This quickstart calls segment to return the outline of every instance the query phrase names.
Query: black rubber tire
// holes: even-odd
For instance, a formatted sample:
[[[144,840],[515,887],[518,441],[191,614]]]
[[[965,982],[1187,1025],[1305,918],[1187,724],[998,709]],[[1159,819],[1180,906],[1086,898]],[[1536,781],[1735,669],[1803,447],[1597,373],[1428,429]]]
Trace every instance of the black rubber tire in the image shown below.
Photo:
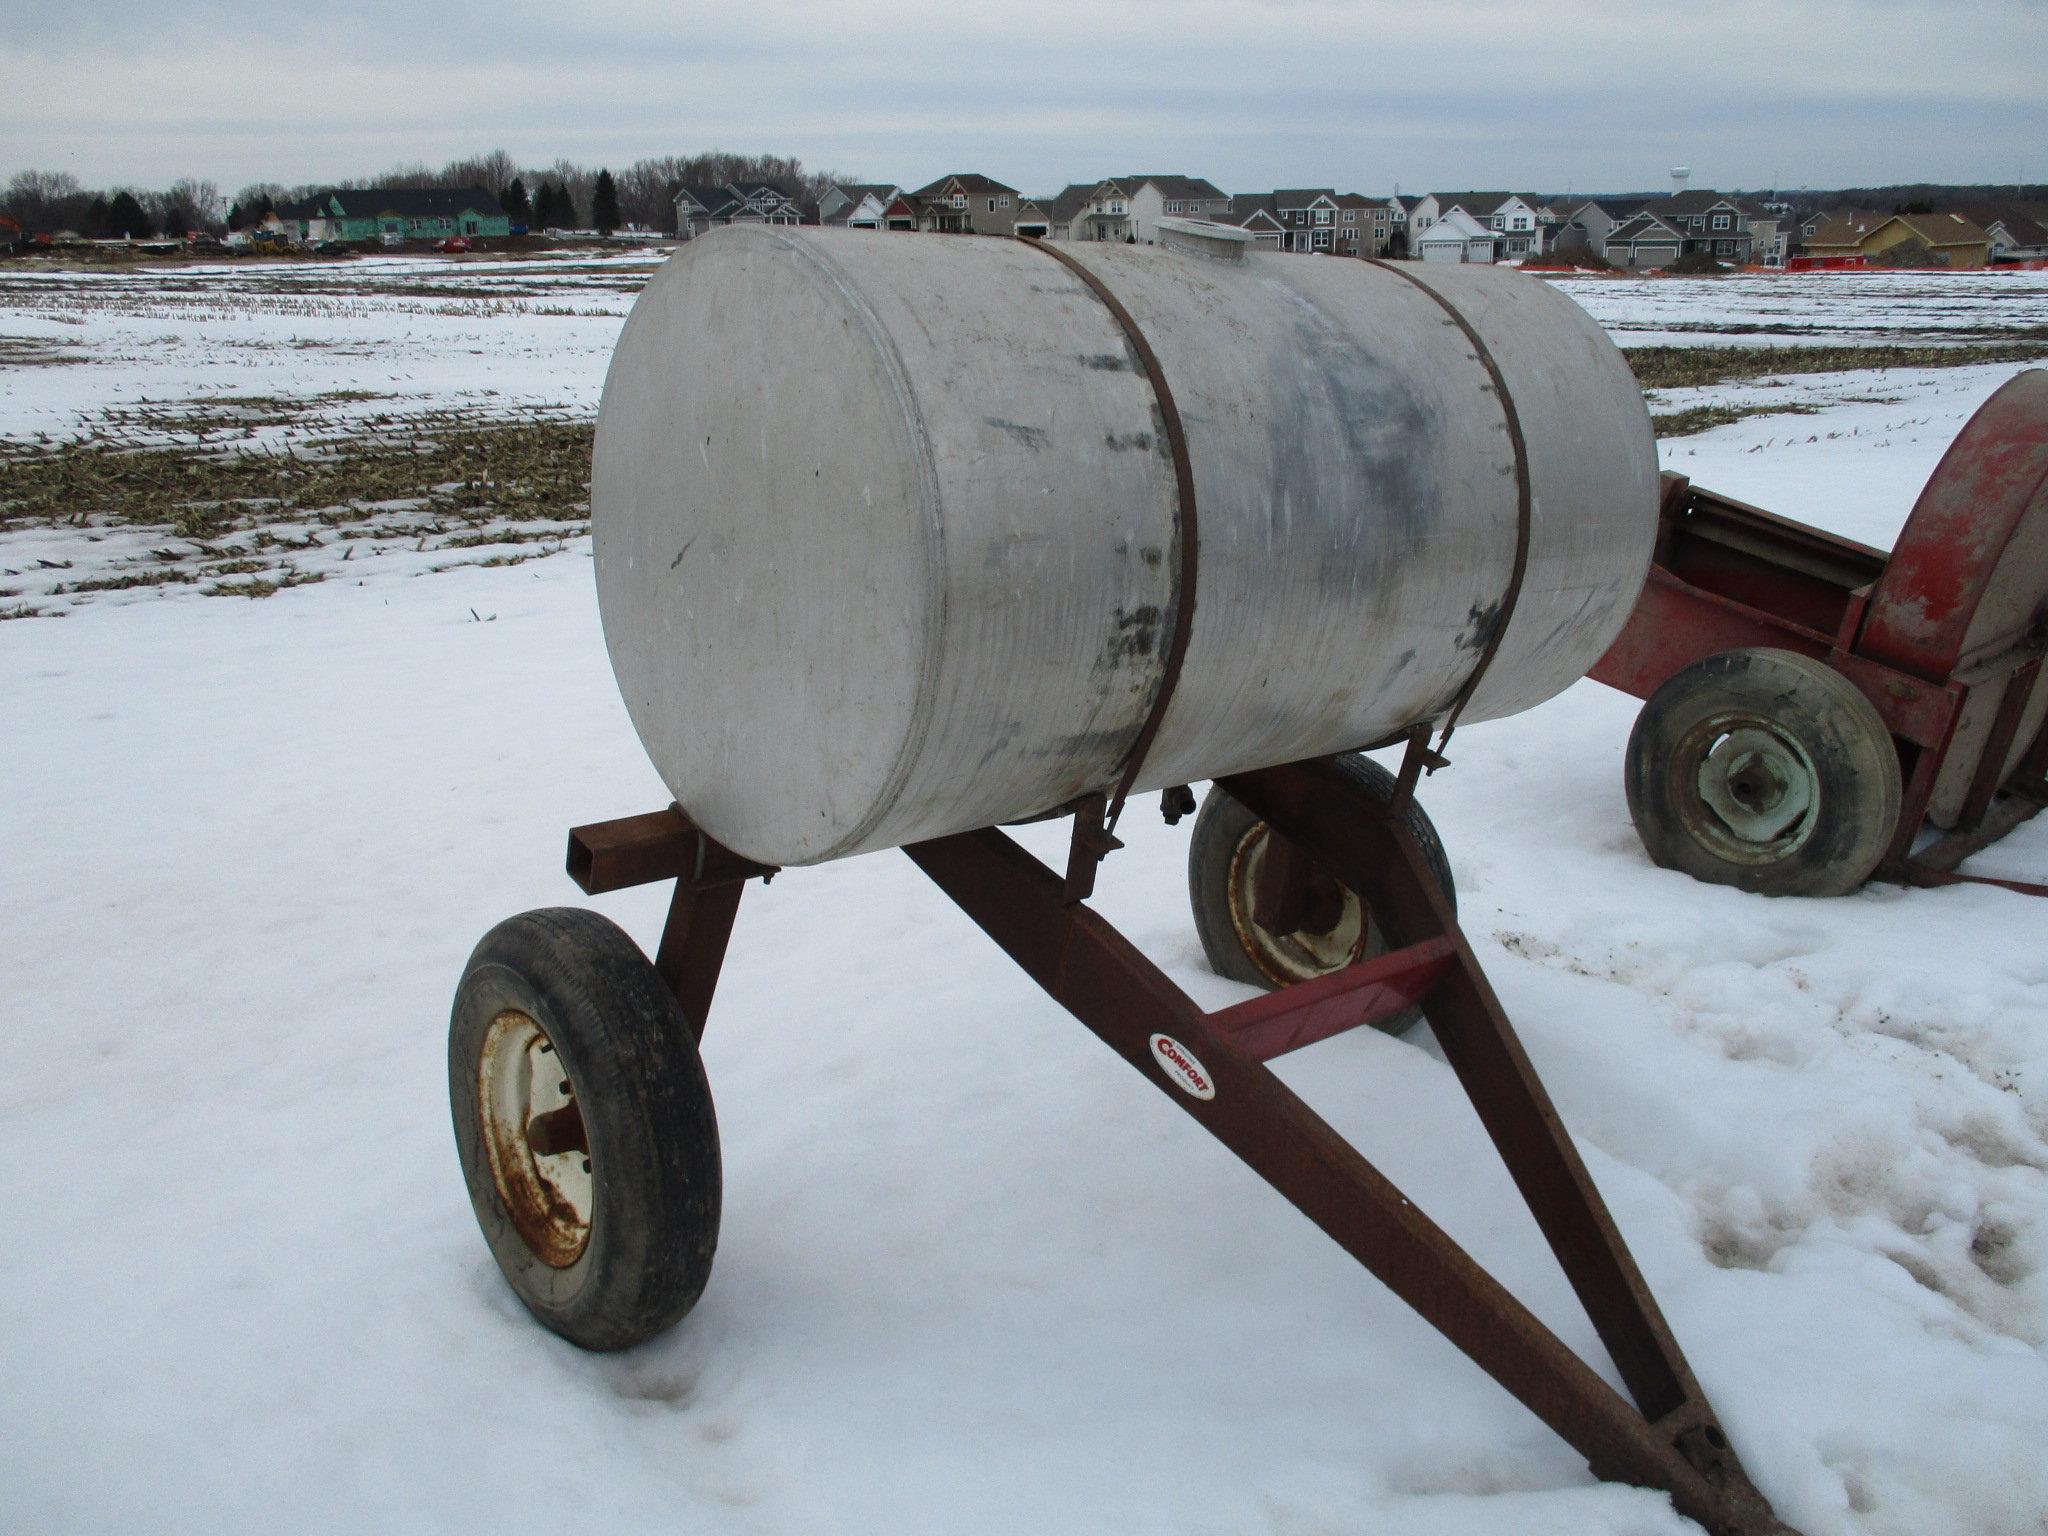
[[[1631,817],[1653,862],[1700,879],[1766,895],[1837,896],[1855,891],[1875,870],[1895,836],[1901,808],[1901,766],[1896,746],[1875,706],[1849,681],[1823,663],[1790,651],[1759,648],[1729,651],[1698,661],[1667,680],[1646,702],[1632,731],[1627,751],[1625,788]],[[1744,833],[1710,804],[1703,784],[1715,745],[1737,730],[1759,733],[1782,762],[1796,762],[1806,806],[1794,823],[1772,837]],[[1761,792],[1781,793],[1782,775]]]
[[[1259,818],[1220,787],[1211,786],[1196,820],[1187,861],[1190,897],[1197,933],[1211,968],[1226,978],[1271,990],[1285,983],[1262,966],[1240,931],[1239,921],[1251,925],[1249,912],[1233,914],[1232,870],[1241,850],[1265,828]],[[1417,840],[1447,900],[1456,911],[1456,887],[1440,837],[1418,801],[1411,797],[1402,819]],[[1383,804],[1391,802],[1398,784],[1395,775],[1368,757],[1358,753],[1338,759],[1341,769],[1361,790]],[[1368,908],[1363,958],[1385,952],[1387,944]],[[1421,1016],[1414,1008],[1380,1025],[1391,1034],[1406,1030]]]
[[[670,990],[632,939],[605,917],[581,908],[555,908],[525,912],[494,927],[474,949],[457,990],[449,1030],[449,1083],[455,1135],[474,1211],[494,1257],[516,1295],[543,1325],[585,1350],[614,1351],[640,1344],[679,1322],[702,1294],[712,1267],[721,1208],[721,1164],[714,1106],[693,1036]],[[479,1086],[481,1057],[493,1020],[509,1009],[525,1014],[541,1027],[571,1085],[587,1136],[591,1178],[588,1240],[572,1264],[554,1268],[522,1237],[495,1181],[487,1149]]]

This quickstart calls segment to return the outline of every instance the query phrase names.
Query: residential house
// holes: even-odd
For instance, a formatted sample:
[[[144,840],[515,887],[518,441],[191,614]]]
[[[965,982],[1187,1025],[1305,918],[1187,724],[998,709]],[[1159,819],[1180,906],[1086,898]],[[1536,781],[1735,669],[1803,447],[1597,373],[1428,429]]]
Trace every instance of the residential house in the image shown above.
[[[1888,212],[1872,210],[1839,209],[1826,211],[1815,211],[1805,216],[1798,225],[1798,243],[1803,254],[1819,256],[1844,254],[1838,247],[1852,246],[1866,233],[1891,217]],[[1831,249],[1815,250],[1817,240]]]
[[[1686,232],[1645,209],[1610,232],[1602,253],[1612,267],[1625,270],[1656,270],[1675,262],[1685,250]]]
[[[912,194],[920,211],[919,228],[927,232],[1013,235],[1015,231],[1017,190],[985,176],[972,173],[955,173],[944,176]]]
[[[820,225],[865,229],[881,229],[888,206],[900,195],[901,189],[891,184],[847,184],[830,185],[819,198],[818,213]]]
[[[1156,244],[1158,219],[1165,217],[1213,219],[1230,208],[1230,197],[1205,179],[1174,174],[1142,174],[1116,178],[1116,184],[1128,190],[1128,232],[1139,244]]]
[[[276,209],[263,223],[298,241],[381,241],[436,240],[457,236],[481,238],[510,236],[510,222],[495,194],[478,187],[456,189],[383,187],[359,189],[332,189]]]
[[[1217,216],[1217,221],[1234,225],[1247,231],[1259,248],[1275,250],[1285,249],[1286,229],[1279,217],[1272,194],[1237,194],[1231,199],[1229,211]]]
[[[1131,212],[1131,189],[1123,182],[1112,179],[1085,186],[1078,184],[1069,187],[1055,202],[1067,212],[1062,222],[1066,232],[1061,238],[1077,242],[1129,243],[1136,239]],[[1070,197],[1077,191],[1081,194],[1076,200]]]
[[[1049,222],[1048,237],[1056,241],[1068,241],[1080,238],[1075,232],[1075,223],[1087,207],[1094,193],[1096,184],[1074,183],[1068,185],[1055,195],[1045,210]]]
[[[1500,237],[1498,244],[1499,259],[1520,260],[1543,254],[1546,226],[1540,215],[1541,203],[1535,196],[1502,192],[1479,192],[1433,193],[1436,221],[1456,209]]]
[[[907,193],[899,193],[884,210],[883,227],[886,231],[903,232],[914,232],[919,228],[921,213],[916,199]]]
[[[1892,264],[1978,269],[1989,264],[1992,237],[1978,225],[1957,212],[1923,215],[1894,215],[1861,236],[1847,254]],[[1810,254],[1825,253],[1810,247]]]
[[[1362,258],[1375,258],[1385,255],[1388,241],[1388,209],[1385,200],[1354,193],[1337,194],[1338,215],[1334,249],[1337,254]]]
[[[1014,232],[1019,237],[1042,239],[1051,237],[1053,198],[1019,197],[1017,204]]]
[[[1419,227],[1416,215],[1426,202],[1433,214],[1434,202],[1426,197],[1410,197],[1397,194],[1387,199],[1388,253],[1396,258],[1413,256],[1412,241]]]
[[[1956,210],[1984,229],[1990,241],[1989,258],[1992,263],[2027,261],[2048,259],[2048,229],[2035,217],[2017,208],[1982,205]]]
[[[1693,189],[1650,202],[1643,210],[1682,236],[1682,248],[1678,255],[1705,254],[1724,261],[1747,265],[1753,259],[1753,240],[1749,221],[1763,212],[1752,203],[1706,189]]]
[[[1275,216],[1287,231],[1282,249],[1290,251],[1332,253],[1336,247],[1335,235],[1340,211],[1333,188],[1308,188],[1304,189],[1278,189],[1273,193]]]
[[[1613,231],[1640,213],[1648,205],[1650,198],[1600,197],[1581,201],[1572,206],[1556,233],[1553,248],[1564,251],[1585,251],[1604,256],[1606,244]]]
[[[1751,260],[1765,268],[1780,269],[1785,268],[1790,252],[1791,222],[1774,212],[1760,210],[1749,217],[1748,225],[1751,238]]]
[[[692,187],[682,187],[674,198],[678,239],[689,240],[713,227],[740,224],[796,225],[804,222],[803,209],[796,199],[768,184],[755,183]]]
[[[1422,261],[1440,263],[1490,263],[1498,260],[1503,237],[1459,208],[1453,207],[1438,214],[1420,235],[1413,237],[1412,250]]]

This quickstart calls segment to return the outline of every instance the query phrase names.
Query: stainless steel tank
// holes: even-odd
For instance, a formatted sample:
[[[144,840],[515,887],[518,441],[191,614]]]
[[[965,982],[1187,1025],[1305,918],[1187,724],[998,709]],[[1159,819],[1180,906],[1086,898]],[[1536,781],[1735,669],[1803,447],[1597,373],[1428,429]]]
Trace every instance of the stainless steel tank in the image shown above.
[[[803,864],[1024,817],[1114,784],[1160,687],[1180,589],[1180,495],[1156,391],[1120,319],[1078,275],[1032,242],[760,227],[724,228],[690,242],[651,279],[622,332],[605,385],[592,474],[596,578],[609,655],[634,724],[674,798],[712,837],[761,862]],[[1488,354],[1518,415],[1530,518],[1526,577],[1499,646],[1462,718],[1473,722],[1531,708],[1581,676],[1619,632],[1647,575],[1656,523],[1657,458],[1642,396],[1624,360],[1588,315],[1546,283],[1507,270],[1241,253],[1228,233],[1182,228],[1169,247],[1062,245],[1106,285],[1148,341],[1183,423],[1199,524],[1192,624],[1182,669],[1136,788],[1157,788],[1373,743],[1443,714],[1470,677],[1501,614],[1519,534],[1517,449]]]

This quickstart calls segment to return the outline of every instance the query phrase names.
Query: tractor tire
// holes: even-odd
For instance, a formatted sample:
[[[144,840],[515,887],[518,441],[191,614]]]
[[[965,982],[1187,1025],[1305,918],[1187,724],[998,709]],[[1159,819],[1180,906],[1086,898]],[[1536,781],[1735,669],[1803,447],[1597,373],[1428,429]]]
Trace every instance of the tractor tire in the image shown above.
[[[1837,896],[1853,892],[1874,872],[1893,840],[1901,811],[1901,766],[1894,742],[1875,706],[1848,680],[1821,662],[1783,649],[1734,650],[1702,659],[1669,678],[1646,702],[1631,733],[1626,760],[1626,793],[1632,819],[1653,862],[1701,880],[1768,895]]]
[[[519,1299],[542,1324],[582,1349],[623,1350],[660,1334],[689,1312],[708,1283],[721,1207],[721,1165],[714,1107],[693,1035],[668,987],[633,941],[611,921],[584,909],[558,908],[526,912],[494,927],[473,951],[455,995],[449,1037],[449,1088],[458,1151],[476,1217],[497,1264]]]
[[[1352,893],[1329,881],[1335,901],[1322,901],[1320,920],[1291,934],[1270,934],[1252,919],[1252,897],[1268,831],[1266,824],[1222,788],[1211,786],[1195,822],[1188,859],[1190,897],[1197,933],[1209,964],[1219,975],[1268,990],[1323,975],[1387,951],[1387,941],[1367,906]],[[1455,912],[1456,886],[1440,838],[1420,804],[1411,797],[1401,819],[1419,843],[1428,866]],[[1360,753],[1337,759],[1345,775],[1363,792],[1383,804],[1391,803],[1398,783],[1394,774]],[[1420,1009],[1410,1009],[1379,1025],[1390,1033],[1403,1032],[1420,1017]]]

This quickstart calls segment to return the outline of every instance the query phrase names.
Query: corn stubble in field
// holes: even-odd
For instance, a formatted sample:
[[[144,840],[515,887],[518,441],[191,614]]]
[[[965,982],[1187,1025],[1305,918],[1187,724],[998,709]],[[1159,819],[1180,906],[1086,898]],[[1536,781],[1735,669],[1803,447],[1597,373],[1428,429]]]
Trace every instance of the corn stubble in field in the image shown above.
[[[168,542],[113,573],[60,583],[50,597],[196,584],[212,595],[260,597],[333,574],[333,548],[344,540],[403,545],[415,553],[508,547],[502,554],[461,563],[513,564],[545,551],[520,547],[562,543],[587,527],[591,422],[551,419],[480,423],[451,413],[368,419],[353,433],[273,446],[247,441],[261,428],[288,424],[305,403],[243,400],[194,404],[169,417],[158,410],[106,422],[113,439],[0,453],[0,530],[43,527],[159,529]],[[172,427],[189,442],[137,446],[119,441],[125,428],[157,433]],[[25,618],[38,612],[24,603],[0,615]],[[325,551],[318,566],[293,555]]]

